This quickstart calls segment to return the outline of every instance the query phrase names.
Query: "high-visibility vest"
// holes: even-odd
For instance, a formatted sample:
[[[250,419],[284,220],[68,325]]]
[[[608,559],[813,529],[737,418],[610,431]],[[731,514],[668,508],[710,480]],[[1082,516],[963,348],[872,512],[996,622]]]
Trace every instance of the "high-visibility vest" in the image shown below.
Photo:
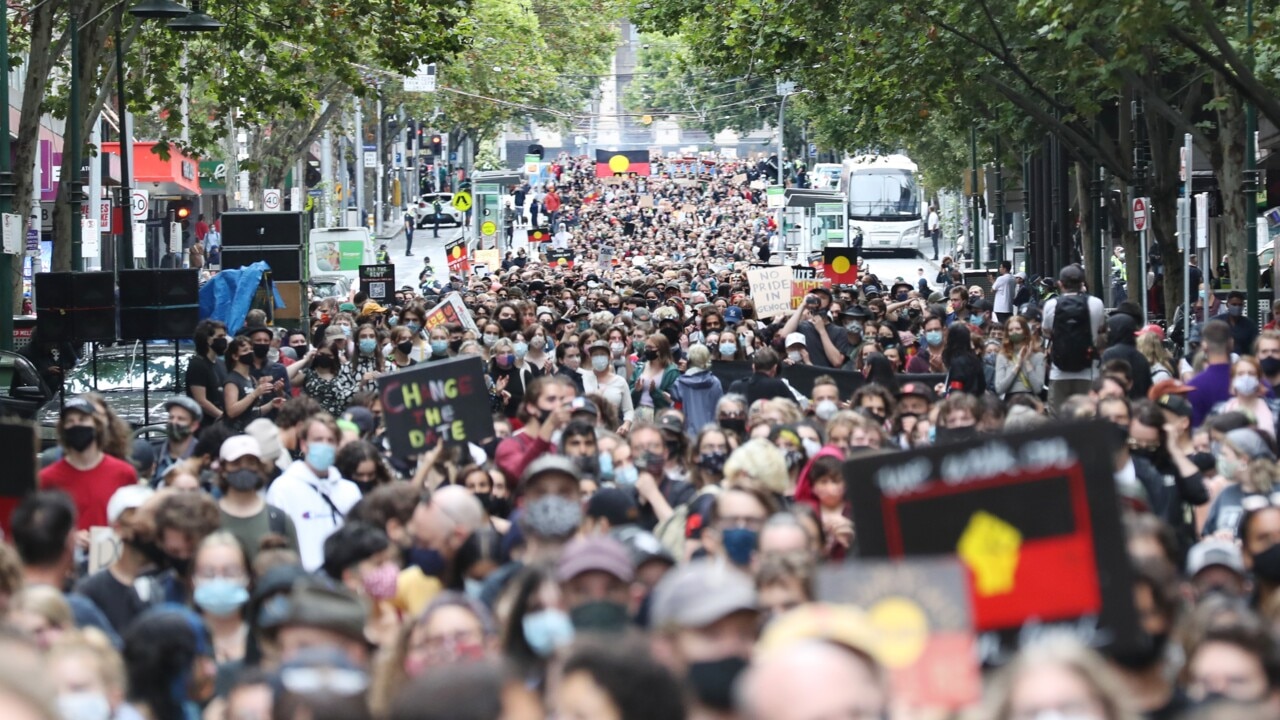
[[[1127,283],[1127,268],[1123,259],[1113,255],[1111,259],[1113,280],[1123,283]]]

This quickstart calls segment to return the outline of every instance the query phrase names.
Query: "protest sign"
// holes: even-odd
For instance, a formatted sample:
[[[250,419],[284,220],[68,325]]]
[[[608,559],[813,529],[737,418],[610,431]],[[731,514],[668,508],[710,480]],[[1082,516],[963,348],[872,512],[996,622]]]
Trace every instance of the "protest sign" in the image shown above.
[[[652,195],[644,195],[640,197],[639,196],[638,205],[639,208],[654,208],[654,201]]]
[[[452,273],[464,274],[470,270],[470,259],[467,244],[465,237],[460,237],[447,243],[445,248],[449,271]]]
[[[874,631],[876,654],[888,669],[895,697],[909,701],[913,706],[958,709],[977,703],[982,693],[977,651],[977,637],[973,627],[967,579],[960,563],[953,559],[916,559],[904,561],[857,561],[818,569],[814,593],[819,602],[854,605],[865,611]]]
[[[799,308],[807,295],[817,288],[830,286],[830,280],[822,276],[818,269],[808,266],[791,266],[792,282],[790,304],[790,309]]]
[[[1122,652],[1138,650],[1144,645],[1133,603],[1132,576],[1120,521],[1112,459],[1110,430],[1100,422],[1062,425],[1030,432],[971,438],[963,442],[885,455],[863,456],[845,466],[846,487],[858,533],[859,554],[864,558],[947,556],[959,558],[969,577],[976,630],[991,634],[980,641],[980,651],[986,661],[995,662],[1046,625],[1068,630],[1089,644],[1108,645]]]
[[[89,528],[89,542],[88,573],[92,574],[111,565],[118,559],[121,548],[120,540],[111,527],[101,526],[94,526]]]
[[[751,297],[755,305],[757,316],[761,318],[767,318],[787,313],[794,308],[791,303],[792,287],[792,270],[785,266],[767,266],[765,267],[748,269],[747,276]]]
[[[479,334],[479,329],[475,324],[459,293],[451,292],[438,304],[429,311],[427,315],[424,330],[429,332],[433,328],[443,325],[453,323],[460,324],[466,329]]]
[[[557,248],[546,251],[547,264],[554,267],[565,268],[571,268],[574,266],[575,256],[573,250],[566,248]]]
[[[501,257],[500,252],[496,249],[487,249],[485,250],[476,250],[472,253],[476,263],[485,265],[492,271],[498,271],[501,267]]]
[[[410,457],[431,449],[441,440],[448,444],[483,443],[495,436],[483,363],[479,357],[468,356],[425,363],[381,376],[378,380],[379,395],[382,403],[386,437],[394,454],[399,457]]]
[[[396,291],[395,280],[395,269],[393,264],[380,264],[376,265],[359,265],[359,279],[361,289],[369,299],[384,303],[391,299]]]

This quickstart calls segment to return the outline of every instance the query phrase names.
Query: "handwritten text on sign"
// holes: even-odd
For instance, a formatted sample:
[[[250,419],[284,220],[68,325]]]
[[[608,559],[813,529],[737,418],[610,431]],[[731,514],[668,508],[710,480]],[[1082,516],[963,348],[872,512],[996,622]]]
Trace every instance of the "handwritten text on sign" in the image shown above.
[[[386,433],[395,455],[411,456],[432,448],[442,440],[447,443],[481,442],[493,436],[492,418],[488,411],[489,401],[482,363],[478,357],[462,357],[451,360],[431,362],[386,375],[379,379],[379,388],[387,429]]]

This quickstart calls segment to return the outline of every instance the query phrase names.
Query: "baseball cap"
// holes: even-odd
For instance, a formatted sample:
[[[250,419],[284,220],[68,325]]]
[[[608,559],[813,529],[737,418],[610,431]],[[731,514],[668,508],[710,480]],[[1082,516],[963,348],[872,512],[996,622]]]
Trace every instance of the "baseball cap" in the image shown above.
[[[361,314],[366,315],[386,312],[386,308],[375,301],[370,300],[364,304],[361,310]]]
[[[181,407],[194,417],[195,422],[200,422],[203,416],[203,412],[200,406],[191,398],[184,396],[173,396],[166,400],[163,406],[167,413],[173,406]]]
[[[732,614],[742,611],[757,612],[758,601],[753,581],[749,576],[725,562],[712,559],[699,559],[674,568],[666,574],[654,589],[650,611],[651,626],[657,628],[678,629],[682,628],[695,629],[706,627]]]
[[[791,347],[795,345],[806,345],[806,340],[804,335],[798,332],[794,332],[787,335],[785,341],[785,347]]]
[[[634,578],[634,570],[630,555],[624,545],[609,536],[592,536],[575,539],[564,548],[557,566],[556,577],[559,582],[566,582],[586,572],[597,571],[608,573],[624,583],[630,583]]]
[[[724,322],[727,324],[734,325],[741,323],[744,318],[742,309],[736,305],[731,305],[725,308],[723,315]]]
[[[149,440],[138,438],[133,441],[130,459],[136,468],[149,468],[156,460],[155,451]]]
[[[288,603],[279,623],[281,627],[295,626],[308,627],[329,631],[357,641],[366,642],[365,627],[367,611],[360,599],[351,591],[344,587],[315,578],[303,578],[295,581],[289,594],[283,598]]]
[[[77,396],[66,400],[62,409],[63,414],[70,412],[78,412],[87,415],[95,415],[97,411],[96,407],[87,399],[81,396]]]
[[[1201,541],[1190,548],[1187,558],[1186,573],[1188,577],[1193,577],[1205,569],[1214,566],[1221,566],[1233,571],[1242,576],[1246,573],[1240,548],[1234,542],[1215,538],[1210,538]]]
[[[354,303],[348,302],[344,302],[339,305],[338,310],[341,312],[356,312],[357,309]]]
[[[1193,414],[1193,408],[1190,402],[1184,395],[1175,393],[1166,393],[1153,398],[1156,405],[1163,409],[1172,412],[1181,417],[1191,417]]]
[[[604,518],[614,527],[636,523],[638,519],[638,506],[635,499],[628,493],[615,487],[602,488],[592,495],[587,504],[585,512],[586,516],[592,518]]]
[[[658,418],[656,423],[659,429],[661,430],[680,434],[684,432],[684,425],[680,418],[671,414],[665,414]]]
[[[367,436],[373,433],[376,428],[376,419],[371,410],[362,406],[354,406],[349,408],[342,414],[341,419],[345,420],[356,426],[358,432],[363,436]]]
[[[1162,327],[1156,324],[1148,324],[1135,332],[1135,336],[1140,336],[1146,333],[1154,333],[1162,342],[1165,338],[1165,332]]]
[[[265,462],[273,463],[279,458],[283,451],[279,438],[279,431],[274,422],[266,418],[258,418],[249,423],[245,430],[245,434],[256,440],[259,446],[259,458]]]
[[[248,455],[252,456],[260,460],[262,459],[262,451],[256,439],[250,435],[242,434],[227,438],[222,444],[219,455],[221,462],[232,462]]]
[[[576,481],[581,480],[581,472],[576,463],[564,455],[556,454],[545,454],[532,462],[526,469],[521,479],[521,486],[526,487],[543,475],[557,473],[568,475]]]
[[[114,524],[126,510],[139,508],[156,492],[148,485],[135,484],[121,487],[112,494],[107,505],[107,515],[109,523]]]
[[[1161,396],[1172,394],[1181,395],[1185,395],[1193,391],[1193,387],[1176,379],[1166,379],[1155,383],[1148,392],[1148,399],[1154,401],[1158,401]]]
[[[899,398],[905,396],[915,396],[922,397],[932,404],[936,399],[933,390],[927,384],[918,382],[908,382],[900,386],[896,394]]]
[[[595,416],[599,416],[599,410],[593,401],[585,397],[575,397],[570,403],[571,414],[586,413]]]

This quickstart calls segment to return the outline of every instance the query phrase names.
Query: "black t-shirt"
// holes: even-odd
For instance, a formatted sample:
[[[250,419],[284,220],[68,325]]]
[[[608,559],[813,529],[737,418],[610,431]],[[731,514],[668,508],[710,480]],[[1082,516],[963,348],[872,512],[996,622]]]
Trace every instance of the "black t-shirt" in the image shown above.
[[[155,603],[163,601],[158,595],[145,602],[134,587],[125,585],[118,580],[105,568],[83,579],[75,587],[76,592],[90,599],[102,611],[117,633],[123,635],[135,618]],[[141,582],[154,582],[142,578]]]
[[[237,389],[236,402],[244,398],[253,392],[256,382],[234,371],[227,373],[225,385],[234,385]],[[228,415],[224,416],[224,422],[230,423],[233,427],[242,430],[254,419],[258,418],[258,413],[254,412],[252,407],[233,419]]]
[[[227,377],[227,372],[224,363],[211,361],[206,357],[193,356],[190,360],[185,376],[188,395],[191,396],[191,389],[195,387],[205,387],[206,397],[211,403],[220,410],[224,409],[223,392]]]

